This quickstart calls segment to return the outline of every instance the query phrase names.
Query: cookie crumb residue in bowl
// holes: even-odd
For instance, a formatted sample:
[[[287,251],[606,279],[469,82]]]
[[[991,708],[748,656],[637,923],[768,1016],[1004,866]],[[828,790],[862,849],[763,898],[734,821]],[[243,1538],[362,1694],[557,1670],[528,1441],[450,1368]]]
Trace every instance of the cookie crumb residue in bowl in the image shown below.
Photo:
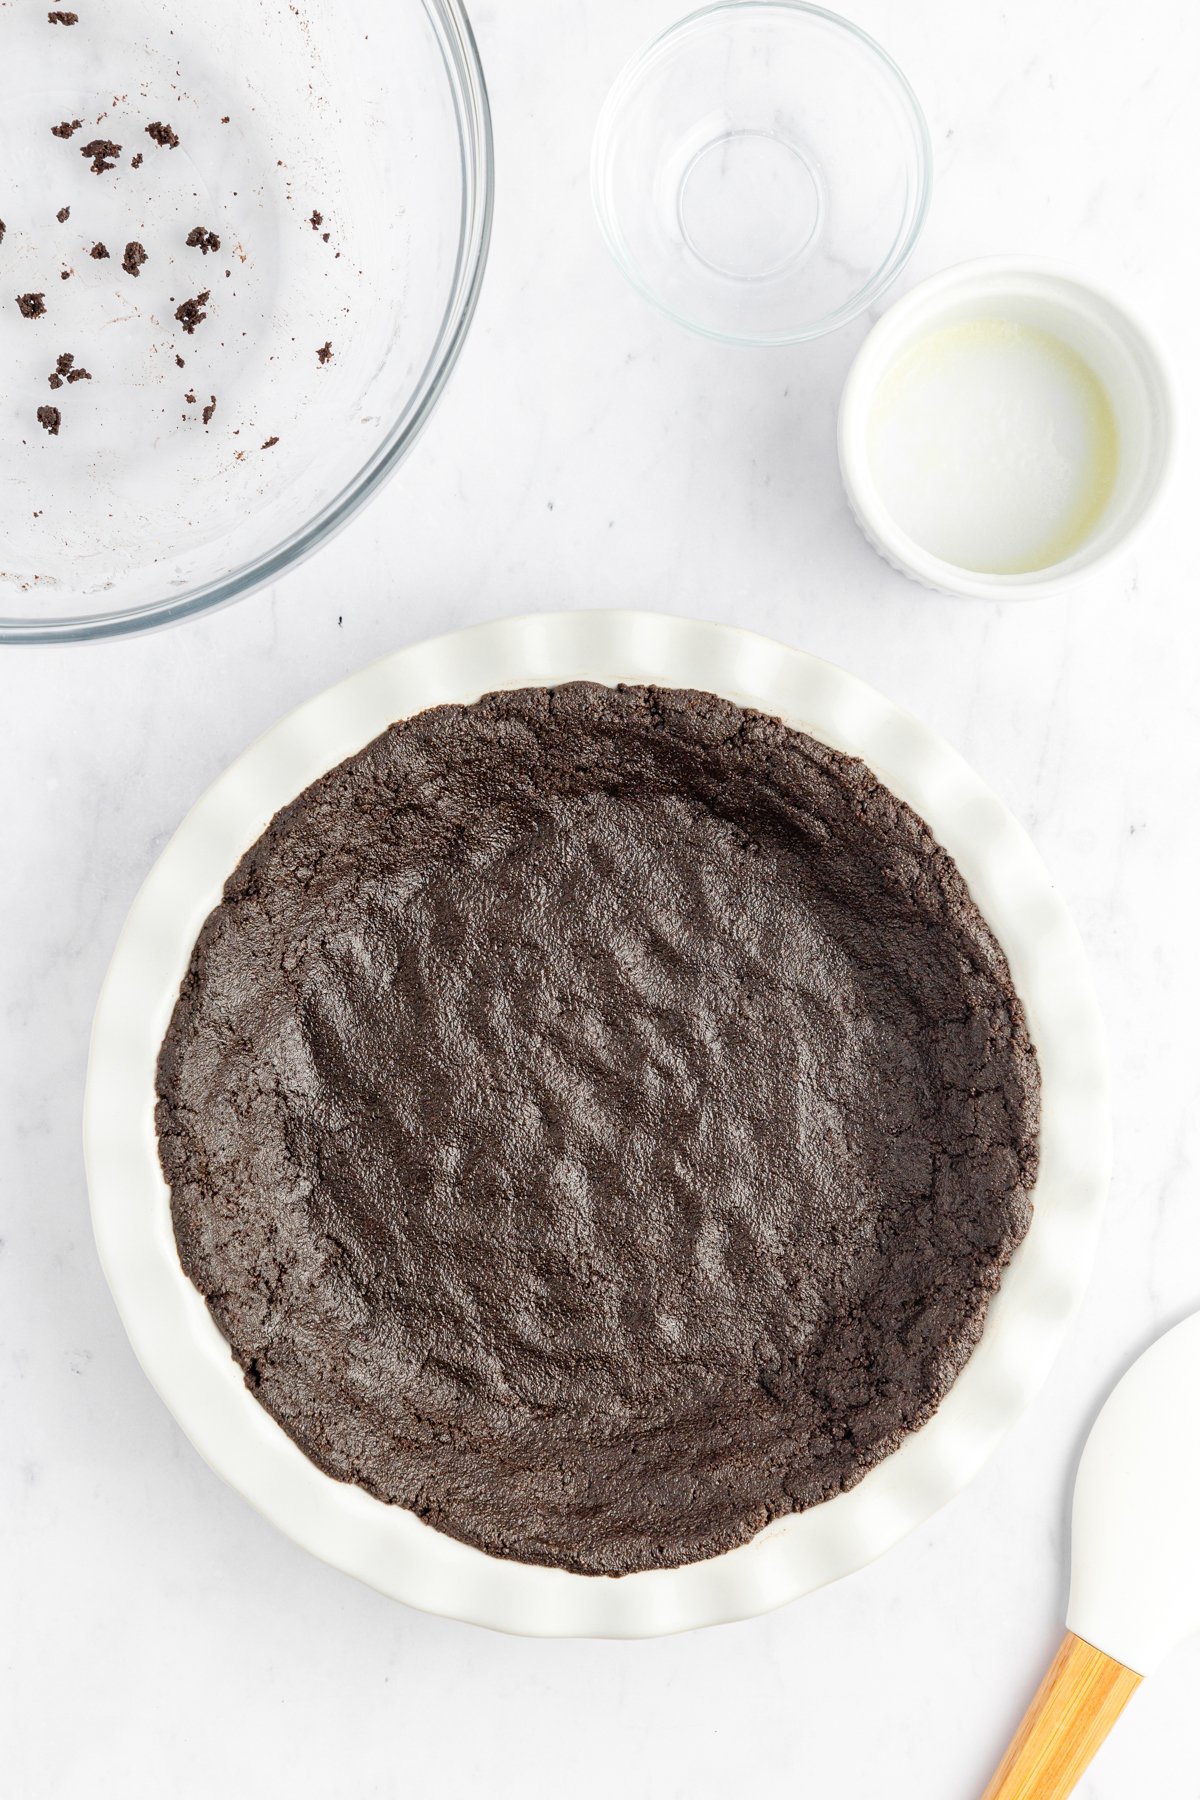
[[[0,452],[9,504],[0,591],[0,641],[51,641],[136,629],[234,599],[316,546],[398,463],[439,396],[475,305],[491,219],[491,143],[483,79],[461,0],[361,0],[351,33],[338,0],[211,0],[200,10],[186,0],[114,0],[51,32],[37,9],[13,9],[0,62],[0,153],[5,171],[0,350],[7,376],[0,402]],[[30,429],[56,356],[65,346],[94,379],[60,387],[57,431]],[[185,357],[200,407],[185,419],[175,375]],[[322,364],[312,349],[326,342],[339,352]],[[237,453],[272,439],[270,457]]]

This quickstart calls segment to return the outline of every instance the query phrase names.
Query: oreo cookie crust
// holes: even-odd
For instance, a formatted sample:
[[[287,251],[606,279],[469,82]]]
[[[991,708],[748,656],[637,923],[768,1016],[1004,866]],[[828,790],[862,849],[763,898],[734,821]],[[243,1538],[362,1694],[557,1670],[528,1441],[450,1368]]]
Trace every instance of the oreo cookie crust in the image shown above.
[[[258,1399],[319,1467],[492,1554],[598,1575],[677,1565],[728,1551],[775,1518],[848,1489],[932,1414],[969,1355],[1006,1262],[1027,1228],[1037,1160],[1038,1066],[1004,957],[953,863],[920,819],[858,761],[707,693],[577,684],[439,707],[393,727],[279,813],[230,878],[198,939],[159,1059],[157,1125],[179,1253]]]

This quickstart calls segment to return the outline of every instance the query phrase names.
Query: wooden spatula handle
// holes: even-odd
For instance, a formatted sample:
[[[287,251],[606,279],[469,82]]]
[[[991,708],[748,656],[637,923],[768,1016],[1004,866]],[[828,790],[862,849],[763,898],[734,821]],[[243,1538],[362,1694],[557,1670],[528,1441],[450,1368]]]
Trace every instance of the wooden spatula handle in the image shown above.
[[[1064,1800],[1072,1791],[1142,1678],[1138,1674],[1069,1632],[1057,1653],[982,1800]]]

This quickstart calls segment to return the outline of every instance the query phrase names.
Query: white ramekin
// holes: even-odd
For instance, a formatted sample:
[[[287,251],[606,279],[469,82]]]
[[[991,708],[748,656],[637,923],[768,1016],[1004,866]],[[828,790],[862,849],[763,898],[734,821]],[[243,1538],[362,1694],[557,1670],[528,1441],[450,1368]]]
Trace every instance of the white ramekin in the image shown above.
[[[1147,521],[1162,495],[1175,454],[1176,402],[1167,363],[1149,331],[1113,296],[1052,263],[1005,256],[966,262],[927,279],[890,308],[870,333],[853,364],[843,392],[838,427],[839,460],[849,505],[869,542],[895,569],[934,590],[974,598],[1036,599],[1057,593],[1115,559]],[[1026,573],[994,575],[962,568],[931,553],[900,528],[886,508],[872,476],[868,451],[868,429],[873,399],[886,373],[914,342],[936,328],[977,319],[1002,319],[1037,327],[1056,335],[1090,364],[1109,392],[1120,434],[1121,458],[1115,489],[1097,528],[1075,553],[1052,566]]]

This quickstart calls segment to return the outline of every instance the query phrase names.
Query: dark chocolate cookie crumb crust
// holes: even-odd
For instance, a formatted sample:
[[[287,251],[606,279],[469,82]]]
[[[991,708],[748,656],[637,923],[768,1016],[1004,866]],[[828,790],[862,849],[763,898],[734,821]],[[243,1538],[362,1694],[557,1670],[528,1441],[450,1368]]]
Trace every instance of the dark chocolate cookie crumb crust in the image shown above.
[[[199,937],[159,1059],[157,1125],[179,1253],[258,1399],[318,1466],[493,1554],[598,1575],[678,1565],[729,1550],[778,1517],[848,1489],[931,1415],[970,1354],[1003,1269],[1028,1226],[1037,1158],[1039,1071],[1005,961],[955,866],[919,819],[862,765],[772,720],[704,693],[575,684],[441,707],[395,726],[280,812],[234,872]]]

